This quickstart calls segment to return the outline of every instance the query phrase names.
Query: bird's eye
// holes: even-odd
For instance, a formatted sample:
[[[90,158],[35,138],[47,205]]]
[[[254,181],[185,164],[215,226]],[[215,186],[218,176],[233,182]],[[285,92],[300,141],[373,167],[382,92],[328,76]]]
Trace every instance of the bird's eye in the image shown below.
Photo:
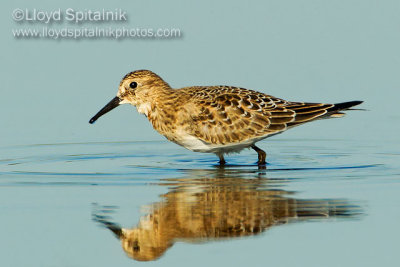
[[[140,247],[138,243],[138,241],[134,241],[133,244],[132,249],[134,249],[132,250],[136,252],[140,251]]]
[[[135,82],[131,82],[129,86],[131,86],[129,87],[133,89],[137,87],[137,83]]]

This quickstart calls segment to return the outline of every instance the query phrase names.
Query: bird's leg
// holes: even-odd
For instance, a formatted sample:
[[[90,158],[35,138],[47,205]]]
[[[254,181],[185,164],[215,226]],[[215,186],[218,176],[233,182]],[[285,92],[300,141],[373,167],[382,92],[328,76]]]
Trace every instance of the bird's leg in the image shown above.
[[[258,160],[257,164],[260,165],[265,165],[266,163],[266,152],[254,145],[252,145],[251,148],[255,150],[258,154]]]
[[[220,166],[224,166],[226,162],[224,158],[223,154],[219,154],[218,156],[219,158],[219,162]]]

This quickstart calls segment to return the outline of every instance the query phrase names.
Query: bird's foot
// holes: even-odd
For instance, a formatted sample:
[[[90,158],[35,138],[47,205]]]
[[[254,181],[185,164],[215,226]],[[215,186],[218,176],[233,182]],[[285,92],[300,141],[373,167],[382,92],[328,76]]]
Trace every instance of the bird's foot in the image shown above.
[[[220,166],[225,166],[226,162],[222,154],[217,156],[219,156],[219,166],[222,167]]]
[[[254,145],[252,147],[258,154],[258,160],[257,162],[258,166],[265,166],[266,164],[266,152]]]
[[[264,160],[258,160],[257,163],[258,166],[264,166],[268,163]]]
[[[225,160],[220,160],[219,162],[219,166],[225,166],[226,162]]]

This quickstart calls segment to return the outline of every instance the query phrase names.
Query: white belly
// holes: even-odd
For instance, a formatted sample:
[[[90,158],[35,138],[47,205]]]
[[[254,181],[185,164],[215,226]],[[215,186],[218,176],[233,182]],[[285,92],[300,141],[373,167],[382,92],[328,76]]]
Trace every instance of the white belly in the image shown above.
[[[182,134],[179,138],[175,140],[176,143],[190,150],[195,152],[212,153],[220,154],[229,153],[235,153],[239,152],[244,149],[252,146],[256,142],[262,139],[266,138],[266,136],[247,140],[243,142],[237,143],[231,143],[220,145],[213,144],[207,143],[193,136],[186,134]]]

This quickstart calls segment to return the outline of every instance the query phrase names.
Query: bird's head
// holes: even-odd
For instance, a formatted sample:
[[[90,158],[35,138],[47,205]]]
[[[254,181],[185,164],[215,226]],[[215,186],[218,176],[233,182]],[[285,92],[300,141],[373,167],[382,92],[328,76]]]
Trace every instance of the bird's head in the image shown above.
[[[168,248],[172,246],[171,240],[167,240],[165,236],[158,232],[151,229],[145,229],[138,227],[140,228],[128,229],[123,229],[123,236],[119,237],[122,243],[122,247],[125,252],[129,257],[138,261],[152,261],[157,259],[165,253]]]
[[[115,97],[98,112],[95,116],[90,119],[89,123],[93,123],[100,117],[113,109],[121,104],[130,104],[137,107],[139,112],[147,114],[147,107],[149,107],[151,102],[154,98],[155,94],[161,90],[170,89],[169,85],[156,74],[148,70],[139,70],[128,73],[124,77],[120,83],[118,91],[117,96]]]

